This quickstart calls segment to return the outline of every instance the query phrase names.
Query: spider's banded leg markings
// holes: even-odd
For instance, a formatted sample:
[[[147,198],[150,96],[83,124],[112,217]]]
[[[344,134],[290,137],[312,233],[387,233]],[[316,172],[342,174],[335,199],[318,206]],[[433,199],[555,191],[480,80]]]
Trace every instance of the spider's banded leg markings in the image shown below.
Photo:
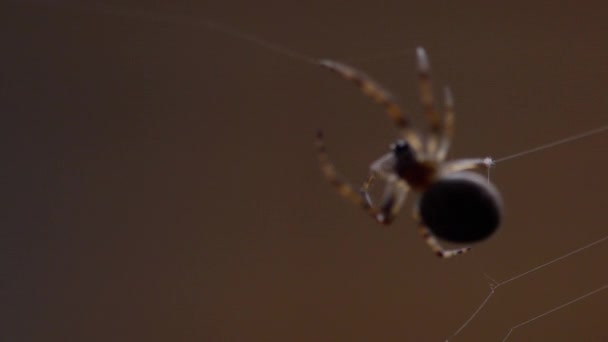
[[[453,96],[449,87],[445,87],[444,94],[444,111],[445,109],[443,128],[442,133],[440,136],[439,144],[435,160],[436,159],[439,163],[445,160],[454,134],[454,128],[455,124],[454,120],[455,116]]]
[[[361,90],[363,94],[370,98],[378,104],[384,107],[389,117],[400,130],[405,138],[415,151],[422,151],[422,144],[420,138],[410,127],[410,122],[404,115],[401,109],[394,100],[392,95],[376,82],[362,72],[341,63],[329,60],[322,60],[319,65],[323,66],[336,73],[343,78],[355,84]]]
[[[380,210],[369,203],[366,198],[351,185],[342,179],[342,178],[337,172],[327,153],[324,141],[323,133],[320,130],[317,134],[316,144],[319,161],[324,176],[337,191],[340,195],[352,203],[368,212],[375,220],[381,223],[386,223]]]
[[[480,158],[460,159],[447,162],[442,165],[441,172],[442,174],[446,174],[451,173],[468,170],[475,169],[481,167],[490,168],[494,163],[491,158],[487,157],[488,158]]]
[[[417,57],[417,63],[419,80],[420,94],[420,98],[425,114],[430,122],[430,131],[426,145],[428,156],[434,156],[438,147],[442,128],[442,124],[438,113],[435,108],[434,104],[433,93],[430,70],[430,63],[424,49],[420,47],[416,49]]]
[[[421,236],[427,244],[436,255],[441,258],[449,258],[469,252],[471,249],[469,246],[464,248],[447,250],[442,247],[438,241],[432,234],[429,230],[423,223],[419,223],[418,231]]]

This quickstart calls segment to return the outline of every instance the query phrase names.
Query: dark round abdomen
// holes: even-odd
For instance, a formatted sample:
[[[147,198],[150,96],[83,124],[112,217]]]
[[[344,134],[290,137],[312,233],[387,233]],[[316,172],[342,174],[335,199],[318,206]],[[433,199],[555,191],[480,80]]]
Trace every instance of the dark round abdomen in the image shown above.
[[[446,176],[431,186],[421,197],[419,203],[419,208],[422,221],[436,237],[446,241],[464,243],[482,240],[492,235],[499,225],[502,217],[502,199],[497,189],[483,177],[473,172],[457,172]]]

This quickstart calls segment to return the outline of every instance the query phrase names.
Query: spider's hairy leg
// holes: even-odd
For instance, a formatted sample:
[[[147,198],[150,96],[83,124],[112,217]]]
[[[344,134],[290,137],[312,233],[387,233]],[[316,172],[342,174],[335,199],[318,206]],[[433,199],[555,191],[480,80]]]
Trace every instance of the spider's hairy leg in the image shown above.
[[[373,206],[364,195],[359,192],[351,185],[345,181],[343,179],[337,172],[327,153],[323,133],[324,132],[320,131],[317,134],[316,144],[318,157],[322,172],[325,177],[341,196],[364,210],[377,221],[381,223],[385,223],[381,210]]]
[[[447,250],[442,247],[438,241],[432,234],[428,228],[422,223],[419,223],[419,233],[433,252],[436,255],[441,258],[449,258],[469,252],[471,249],[471,247],[467,247],[456,249]]]
[[[441,173],[445,174],[462,171],[474,169],[481,167],[486,168],[490,168],[494,163],[491,158],[487,157],[488,158],[481,158],[459,159],[443,163],[445,164],[441,165]]]
[[[454,133],[454,127],[455,123],[454,120],[455,114],[453,97],[450,88],[446,87],[444,90],[444,110],[445,110],[443,126],[443,130],[440,136],[438,149],[436,156],[436,160],[440,162],[444,161],[447,155]]]
[[[389,117],[401,132],[404,137],[415,151],[421,151],[422,145],[420,138],[410,127],[410,121],[406,118],[401,109],[394,100],[392,95],[376,82],[362,72],[344,64],[335,61],[327,60],[321,60],[320,65],[334,72],[344,79],[353,83],[361,90],[364,95],[370,98],[378,104],[384,107]]]
[[[421,46],[416,49],[420,92],[420,99],[423,106],[423,109],[430,123],[430,130],[426,146],[427,152],[430,156],[434,156],[438,148],[442,126],[439,115],[435,108],[434,103],[429,60],[425,51]]]

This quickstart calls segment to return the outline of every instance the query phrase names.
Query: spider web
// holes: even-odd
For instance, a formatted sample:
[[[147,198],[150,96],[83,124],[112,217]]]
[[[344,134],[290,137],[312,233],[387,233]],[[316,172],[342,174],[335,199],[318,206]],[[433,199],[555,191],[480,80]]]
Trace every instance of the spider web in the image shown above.
[[[76,9],[85,10],[128,18],[136,18],[142,20],[149,20],[161,23],[168,23],[208,29],[231,38],[243,41],[296,62],[311,65],[315,65],[318,58],[313,57],[267,41],[254,34],[234,29],[230,26],[213,21],[184,15],[166,15],[152,11],[126,9],[97,3],[92,7],[80,7]],[[543,262],[537,263],[531,262],[524,265],[525,272],[513,272],[513,276],[506,276],[507,280],[498,281],[494,280],[495,272],[501,267],[493,267],[486,276],[489,280],[490,292],[472,312],[470,316],[462,316],[462,325],[450,335],[449,340],[458,340],[464,331],[479,329],[474,323],[492,303],[496,294],[509,291],[507,284],[524,283],[528,275],[544,271],[549,268],[560,268],[559,263],[566,259],[570,259],[594,249],[602,248],[608,236],[600,236],[593,239],[586,239],[587,244],[571,244],[571,249],[563,254],[557,253],[553,256],[542,254]],[[608,126],[601,125],[583,132],[573,131],[568,133],[564,139],[559,136],[550,142],[540,141],[538,145],[525,146],[523,151],[495,159],[498,165],[492,170],[493,180],[495,174],[499,174],[501,179],[506,178],[505,173],[500,175],[501,169],[508,164],[511,169],[517,165],[519,158],[529,157],[530,159],[565,146],[573,147],[563,154],[576,153],[578,148],[585,143],[581,139],[594,137],[596,145],[601,145],[600,140],[596,136],[608,130]],[[589,281],[587,290],[571,296],[562,295],[562,300],[546,307],[545,311],[540,311],[518,315],[504,334],[504,340],[511,339],[518,334],[524,335],[523,326],[535,324],[542,324],[540,320],[561,310],[566,310],[591,296],[599,301],[604,299],[605,293],[600,294],[608,285],[604,283],[595,284]],[[359,56],[349,56],[348,60],[355,61],[364,61],[371,64],[375,63],[386,62],[404,54],[402,51],[385,53],[363,54]],[[592,268],[592,265],[577,265],[579,266]],[[546,241],[542,244],[550,245],[552,241]],[[480,281],[483,281],[483,274],[480,274]]]

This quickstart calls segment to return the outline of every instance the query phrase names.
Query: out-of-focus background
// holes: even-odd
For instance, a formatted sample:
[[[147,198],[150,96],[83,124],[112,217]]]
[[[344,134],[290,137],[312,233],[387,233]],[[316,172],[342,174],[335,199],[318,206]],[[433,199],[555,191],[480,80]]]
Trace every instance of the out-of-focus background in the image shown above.
[[[347,83],[322,69],[211,29],[203,23],[209,19],[316,58],[327,57],[347,62],[369,73],[394,92],[415,121],[423,127],[417,96],[414,47],[425,46],[432,62],[436,86],[451,85],[457,104],[457,133],[450,157],[501,157],[607,124],[608,81],[605,3],[580,5],[550,2],[319,1],[83,2],[10,0],[0,7],[1,75],[0,93],[3,209],[0,238],[1,341],[444,341],[469,317],[490,291],[484,273],[501,282],[606,235],[607,147],[606,133],[496,165],[491,176],[505,198],[506,216],[501,229],[488,240],[476,245],[470,254],[450,260],[437,260],[417,235],[410,213],[413,200],[390,228],[381,227],[335,194],[319,173],[313,145],[314,131],[324,128],[332,156],[346,177],[357,183],[365,179],[369,163],[384,152],[397,134],[384,114]],[[498,288],[484,309],[453,341],[500,341],[511,327],[608,283],[605,263],[608,253],[605,242]],[[602,292],[514,330],[509,341],[607,341],[608,292]]]

